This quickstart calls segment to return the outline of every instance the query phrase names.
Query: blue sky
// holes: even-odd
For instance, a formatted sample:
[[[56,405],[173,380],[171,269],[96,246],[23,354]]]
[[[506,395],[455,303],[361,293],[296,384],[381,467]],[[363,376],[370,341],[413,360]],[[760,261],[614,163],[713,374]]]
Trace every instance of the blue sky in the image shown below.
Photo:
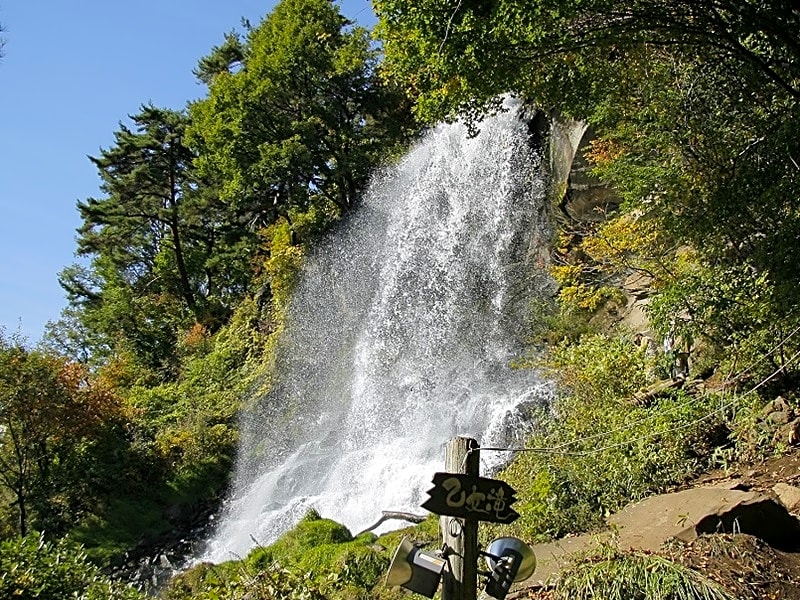
[[[59,271],[75,261],[75,230],[80,224],[75,202],[99,194],[99,178],[88,157],[113,144],[113,132],[145,103],[177,110],[206,92],[191,74],[199,59],[223,41],[223,33],[239,28],[242,16],[255,25],[274,7],[275,1],[233,0],[140,0],[131,3],[120,0],[0,0],[0,17],[5,45],[0,63],[0,327],[8,335],[19,333],[32,345],[39,341],[47,321],[57,319],[66,301],[56,278]],[[370,28],[376,22],[368,0],[340,0],[343,14]]]

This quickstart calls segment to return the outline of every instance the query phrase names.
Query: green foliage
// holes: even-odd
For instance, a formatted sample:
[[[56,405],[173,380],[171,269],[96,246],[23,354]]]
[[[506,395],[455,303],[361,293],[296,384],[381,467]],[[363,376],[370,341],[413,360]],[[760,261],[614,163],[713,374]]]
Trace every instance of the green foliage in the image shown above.
[[[588,284],[584,279],[584,269],[582,265],[555,265],[550,270],[551,274],[559,286],[559,299],[563,306],[584,311],[590,314],[594,312],[610,299],[618,298],[620,292],[609,286],[595,286]]]
[[[597,329],[590,320],[590,316],[587,311],[581,310],[574,306],[568,305],[559,299],[545,298],[538,298],[531,301],[529,311],[527,344],[537,351],[542,351],[565,340],[576,341],[583,336],[597,331]],[[517,361],[514,367],[535,367],[538,359]]]
[[[595,114],[596,124],[604,133],[591,155],[597,174],[615,187],[625,199],[623,219],[634,220],[644,242],[636,264],[616,262],[624,268],[645,266],[658,293],[651,306],[652,322],[662,335],[676,328],[741,362],[748,362],[767,352],[776,339],[782,339],[798,323],[798,304],[794,293],[800,274],[787,254],[794,245],[786,240],[799,234],[797,209],[791,200],[800,190],[800,170],[794,162],[797,140],[787,132],[797,122],[800,106],[773,87],[761,85],[746,71],[730,72],[724,64],[694,60],[657,50],[641,54],[648,67],[647,75],[627,79],[625,97],[635,99],[627,104],[614,94]]]
[[[66,521],[73,528],[73,535],[85,545],[93,560],[103,565],[118,558],[142,539],[155,539],[175,528],[183,526],[201,509],[206,509],[219,499],[228,482],[238,436],[236,413],[243,397],[247,396],[262,374],[269,331],[263,330],[265,317],[254,299],[239,304],[229,325],[212,334],[199,324],[182,333],[178,344],[181,376],[178,380],[155,385],[152,380],[142,379],[140,371],[119,358],[100,369],[99,376],[116,385],[128,408],[124,443],[110,439],[102,451],[110,464],[103,463],[87,471],[99,479],[86,496],[92,503],[89,510]],[[87,464],[70,462],[78,469],[74,485],[82,481],[79,469]]]
[[[225,564],[221,568],[210,565],[200,565],[174,579],[163,595],[165,600],[247,600],[253,599],[264,600],[328,600],[326,596],[319,590],[311,573],[302,574],[279,566],[253,572]]]
[[[92,258],[89,266],[71,266],[63,271],[59,280],[67,292],[71,307],[60,324],[49,331],[54,344],[84,355],[86,345],[95,360],[128,352],[143,367],[164,378],[175,373],[178,331],[198,323],[214,331],[224,322],[246,289],[251,273],[247,255],[253,250],[255,237],[227,210],[208,181],[199,179],[193,169],[194,154],[183,142],[189,119],[182,113],[143,105],[141,112],[130,117],[135,128],[121,124],[115,135],[115,145],[92,158],[101,178],[105,198],[91,198],[77,204],[83,223],[78,233],[78,254]]]
[[[645,600],[734,600],[735,596],[701,573],[657,555],[634,552],[624,552],[606,543],[592,556],[585,557],[563,573],[556,586],[556,598],[567,600],[588,600],[592,599],[615,600],[634,598]]]
[[[104,376],[119,383],[131,412],[128,428],[131,445],[121,462],[126,475],[115,484],[113,496],[96,505],[92,515],[82,521],[74,533],[86,546],[93,559],[104,564],[117,558],[144,536],[152,540],[181,525],[201,508],[217,501],[228,483],[238,438],[236,415],[241,402],[260,386],[269,385],[263,381],[269,369],[271,340],[278,323],[274,308],[250,297],[237,307],[228,325],[213,333],[197,325],[184,333],[178,346],[181,352],[180,379],[155,385],[151,381],[129,380],[124,367],[113,363],[103,369]]]
[[[370,533],[355,539],[347,529],[336,522],[321,518],[315,511],[310,511],[296,526],[268,547],[255,550],[248,556],[245,562],[251,569],[262,569],[277,562],[303,572],[309,572],[326,577],[331,591],[337,590],[344,598],[343,590],[368,589],[373,586],[388,565],[387,557],[368,547],[376,538]]]
[[[267,247],[269,251],[269,257],[265,263],[265,271],[269,280],[273,304],[278,319],[282,321],[282,316],[288,306],[293,285],[302,265],[303,252],[302,248],[292,243],[292,229],[287,220],[280,220],[266,229],[263,235]]]
[[[797,188],[797,170],[791,159],[795,142],[786,136],[797,118],[796,102],[780,98],[775,89],[761,87],[741,73],[730,73],[724,66],[651,51],[643,56],[648,68],[646,75],[629,79],[623,92],[635,102],[622,103],[612,94],[594,116],[595,124],[603,130],[604,143],[615,151],[607,160],[597,160],[597,172],[616,187],[630,205],[661,217],[663,226],[683,241],[691,241],[697,249],[716,261],[735,260],[756,255],[762,239],[759,233],[767,229],[765,221],[777,231],[794,223],[793,211],[784,203],[786,190]]]
[[[799,323],[792,305],[787,305],[776,297],[778,292],[765,273],[757,274],[748,268],[739,266],[713,267],[697,265],[678,274],[675,279],[663,288],[651,304],[649,312],[655,327],[662,331],[672,331],[688,339],[705,339],[714,347],[726,349],[727,358],[721,357],[724,370],[735,370],[737,366],[757,362],[757,366],[751,371],[749,380],[769,374],[782,366],[799,345],[789,340],[778,354],[769,353],[777,341],[784,340]]]
[[[355,201],[371,170],[390,146],[405,139],[408,118],[401,98],[375,77],[377,53],[371,46],[367,31],[347,22],[330,0],[283,0],[258,26],[248,31],[247,39],[237,47],[229,34],[226,44],[202,62],[198,70],[209,84],[209,97],[193,104],[190,110],[194,121],[189,133],[191,143],[198,151],[197,165],[203,175],[222,182],[222,195],[243,220],[259,227],[271,225],[281,217],[290,219],[290,211],[328,202],[345,211]],[[235,71],[229,68],[226,48],[235,48],[242,67]],[[210,64],[218,65],[209,73]]]
[[[285,534],[269,547],[255,550],[248,556],[247,561],[250,566],[256,567],[270,565],[279,555],[283,560],[302,565],[309,559],[309,554],[328,546],[341,544],[353,541],[352,534],[342,525],[333,521],[322,518],[315,510],[310,510],[301,520],[296,527]],[[310,560],[316,563],[316,557]]]
[[[623,337],[611,337],[601,334],[583,336],[577,343],[564,342],[553,348],[550,357],[550,365],[564,390],[571,396],[596,405],[624,402],[648,383],[650,378],[647,372],[649,357],[630,340]]]
[[[200,60],[197,68],[193,71],[195,75],[199,80],[208,85],[212,82],[214,78],[222,73],[230,73],[236,65],[241,65],[244,59],[245,51],[241,38],[236,32],[230,32],[225,35],[224,43],[219,46],[213,47],[210,54]]]
[[[43,536],[30,536],[0,540],[0,597],[24,600],[64,600],[68,598],[79,600],[136,600],[145,598],[131,588],[104,578],[95,566],[89,562],[82,548],[64,540],[53,542],[46,541]]]
[[[792,35],[798,24],[798,15],[787,8],[742,1],[731,2],[722,7],[713,2],[682,0],[666,4],[653,0],[596,0],[578,3],[559,0],[501,0],[493,3],[465,2],[452,6],[433,0],[416,2],[412,11],[403,0],[380,0],[374,4],[379,18],[377,34],[384,42],[387,71],[417,100],[416,112],[430,122],[461,113],[478,121],[497,95],[515,91],[546,107],[554,107],[571,116],[586,118],[607,97],[609,89],[625,85],[629,69],[638,67],[641,48],[668,48],[692,56],[700,55],[730,72],[745,73],[762,86],[774,87],[783,95],[798,99],[798,48]]]
[[[561,283],[561,303],[593,311],[603,300],[604,286],[613,285],[634,273],[646,276],[655,295],[647,309],[654,333],[693,339],[704,352],[707,365],[731,368],[759,360],[762,365],[752,375],[766,375],[784,364],[794,351],[792,342],[775,360],[760,361],[778,340],[784,339],[798,324],[798,306],[794,292],[800,276],[786,254],[792,246],[786,238],[798,235],[796,210],[790,199],[800,191],[799,170],[793,161],[796,140],[787,138],[785,126],[797,120],[797,103],[772,87],[760,85],[748,71],[729,72],[724,63],[701,61],[660,48],[640,47],[620,84],[606,88],[607,95],[596,106],[590,118],[600,134],[587,155],[597,176],[611,184],[624,200],[621,213],[558,244],[554,273]]]
[[[728,442],[720,431],[726,414],[707,418],[717,406],[711,398],[692,398],[680,393],[663,397],[648,407],[633,403],[633,395],[650,381],[652,366],[645,354],[628,339],[589,334],[576,343],[565,342],[554,351],[551,361],[561,385],[561,393],[550,413],[539,416],[540,429],[526,442],[530,450],[519,454],[500,476],[517,490],[519,519],[504,529],[525,538],[545,539],[588,530],[601,525],[605,516],[628,502],[659,491],[688,477],[709,460],[713,445]]]
[[[373,167],[407,137],[410,120],[403,98],[376,77],[377,54],[366,31],[347,22],[329,0],[285,0],[244,38],[232,31],[198,66],[197,75],[209,85],[209,97],[192,104],[190,114],[145,105],[115,132],[114,144],[91,159],[97,168],[104,196],[77,203],[83,223],[78,232],[78,254],[91,258],[88,265],[67,267],[59,277],[71,303],[59,322],[49,326],[48,346],[98,367],[111,362],[126,363],[126,374],[135,384],[154,385],[180,378],[186,334],[198,329],[212,335],[231,318],[237,304],[254,295],[265,305],[275,293],[275,307],[282,310],[304,250],[302,246],[328,228],[357,198]],[[266,315],[268,329],[280,318]]]
[[[170,513],[190,515],[204,502],[213,501],[227,485],[238,436],[235,418],[237,408],[250,383],[247,353],[258,348],[246,338],[224,329],[210,341],[205,353],[196,348],[197,354],[187,356],[181,381],[153,386],[136,385],[126,391],[128,405],[134,410],[128,427],[133,436],[127,476],[117,484],[114,495],[109,502],[97,506],[93,517],[82,523],[77,534],[95,558],[108,559],[125,551],[143,535],[155,537],[178,525],[164,516]],[[197,340],[191,344],[202,346],[206,343]]]
[[[375,542],[375,535],[365,534],[356,538],[342,525],[320,517],[315,511],[310,511],[295,527],[269,546],[256,548],[242,561],[226,563],[218,566],[201,565],[176,578],[165,593],[165,600],[180,600],[187,598],[238,600],[245,598],[300,600],[305,599],[337,599],[368,598],[370,589],[376,585],[385,572],[389,559],[385,552],[379,552],[370,546]]]
[[[94,512],[80,521],[70,533],[70,537],[83,545],[86,555],[96,565],[109,565],[118,564],[123,556],[141,539],[152,539],[170,532],[172,526],[164,517],[163,504],[147,498],[145,494],[134,496],[127,488],[130,482],[122,482],[122,489],[100,506],[96,506]],[[152,490],[158,490],[157,482],[147,482]]]

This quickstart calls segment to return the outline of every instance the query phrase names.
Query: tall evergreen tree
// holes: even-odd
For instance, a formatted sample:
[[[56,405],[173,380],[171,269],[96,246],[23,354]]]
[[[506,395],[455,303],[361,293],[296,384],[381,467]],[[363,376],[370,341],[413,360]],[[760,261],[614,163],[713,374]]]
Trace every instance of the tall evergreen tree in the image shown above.
[[[185,213],[190,210],[193,183],[190,172],[193,155],[182,142],[187,118],[181,113],[145,106],[139,114],[131,117],[136,126],[136,132],[123,125],[115,135],[115,146],[90,159],[98,169],[107,198],[99,199],[91,198],[77,205],[84,223],[79,230],[78,254],[106,254],[117,268],[132,279],[147,276],[169,277],[169,285],[158,284],[180,297],[191,311],[196,308],[196,292],[191,280],[185,239],[187,235]],[[169,262],[168,272],[159,272],[159,259]]]
[[[187,114],[144,105],[140,113],[131,116],[134,128],[121,124],[115,135],[115,144],[90,160],[97,166],[105,198],[91,198],[77,204],[83,223],[78,232],[78,254],[92,258],[90,266],[66,268],[60,277],[76,316],[89,331],[101,334],[105,348],[126,348],[150,367],[161,369],[172,360],[178,331],[198,322],[213,330],[222,323],[247,288],[250,275],[248,255],[253,243],[252,235],[229,219],[226,206],[219,201],[212,186],[196,177],[193,167],[194,154],[183,141],[188,122]]]

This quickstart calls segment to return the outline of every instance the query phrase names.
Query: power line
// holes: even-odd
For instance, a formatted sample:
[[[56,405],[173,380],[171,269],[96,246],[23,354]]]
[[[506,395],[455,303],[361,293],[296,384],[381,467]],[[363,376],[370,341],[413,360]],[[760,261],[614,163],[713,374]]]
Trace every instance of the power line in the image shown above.
[[[778,351],[781,348],[797,334],[800,330],[800,326],[799,326],[793,330],[793,331],[767,352],[754,361],[734,377],[733,378],[729,377],[725,380],[725,383],[735,382],[740,379],[761,362]]]
[[[550,447],[523,448],[513,447],[484,447],[469,451],[468,453],[475,451],[518,452],[530,452],[542,454],[552,454],[562,456],[587,456],[597,454],[607,450],[632,444],[638,442],[689,428],[699,424],[718,414],[723,412],[734,406],[742,399],[755,392],[777,376],[789,365],[800,358],[800,350],[789,359],[789,360],[744,394],[735,397],[730,401],[694,420],[671,428],[654,432],[624,441],[585,451],[565,451],[561,449],[583,442],[604,438],[628,429],[636,425],[661,416],[663,413],[655,414],[627,424],[619,428],[580,438]],[[781,343],[768,353],[762,356],[759,361],[764,359],[786,342],[790,338],[786,337]],[[791,335],[797,333],[800,329],[799,327]],[[755,366],[751,365],[747,370]]]

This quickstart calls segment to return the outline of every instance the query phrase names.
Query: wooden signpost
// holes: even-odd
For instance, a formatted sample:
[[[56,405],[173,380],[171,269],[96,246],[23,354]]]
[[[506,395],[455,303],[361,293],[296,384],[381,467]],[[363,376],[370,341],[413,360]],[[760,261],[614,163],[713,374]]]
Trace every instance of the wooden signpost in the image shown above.
[[[479,477],[480,464],[478,442],[472,438],[456,437],[448,442],[445,453],[445,472],[435,474],[433,480],[434,487],[428,491],[430,498],[423,503],[422,507],[440,516],[440,526],[448,553],[450,568],[443,579],[442,600],[473,600],[477,599],[478,561],[478,523],[482,521],[507,524],[512,522],[520,515],[510,507],[516,499],[514,489],[503,481]]]
[[[431,497],[420,506],[436,514],[496,523],[509,524],[518,518],[519,514],[510,507],[515,500],[515,490],[507,483],[499,480],[454,473],[435,473],[433,480],[434,487],[427,492]]]

